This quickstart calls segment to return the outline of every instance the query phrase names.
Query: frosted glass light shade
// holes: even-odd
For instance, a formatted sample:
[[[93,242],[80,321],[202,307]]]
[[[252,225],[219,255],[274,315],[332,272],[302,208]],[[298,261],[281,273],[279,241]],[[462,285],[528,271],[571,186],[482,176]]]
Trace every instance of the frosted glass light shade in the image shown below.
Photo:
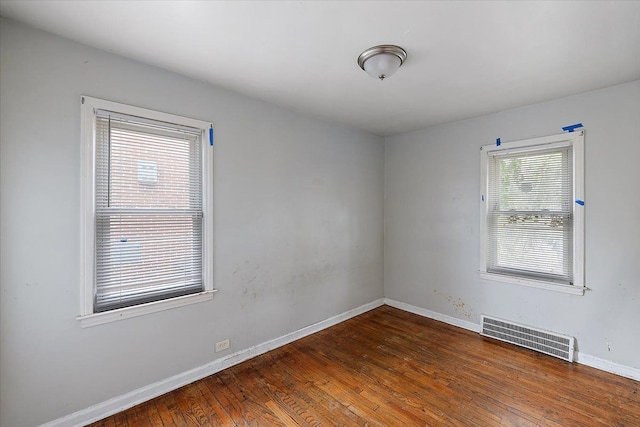
[[[358,56],[357,61],[358,65],[371,76],[382,80],[394,74],[407,58],[406,51],[399,46],[391,45],[380,45],[367,49]]]
[[[371,57],[364,62],[364,70],[370,75],[375,78],[383,79],[392,75],[398,70],[402,62],[398,56],[387,53],[383,53]]]

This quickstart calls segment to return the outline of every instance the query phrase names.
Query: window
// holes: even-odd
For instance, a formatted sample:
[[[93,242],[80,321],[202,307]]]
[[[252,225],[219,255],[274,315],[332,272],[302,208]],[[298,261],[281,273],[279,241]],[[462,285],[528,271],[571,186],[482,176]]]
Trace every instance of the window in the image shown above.
[[[83,188],[82,310],[79,319],[86,326],[197,302],[212,299],[212,208],[211,191],[212,147],[205,143],[205,135],[212,125],[205,122],[83,96],[82,112]]]
[[[584,130],[559,135],[481,147],[481,202],[481,274],[484,278],[580,294],[584,292],[583,255],[583,158]]]

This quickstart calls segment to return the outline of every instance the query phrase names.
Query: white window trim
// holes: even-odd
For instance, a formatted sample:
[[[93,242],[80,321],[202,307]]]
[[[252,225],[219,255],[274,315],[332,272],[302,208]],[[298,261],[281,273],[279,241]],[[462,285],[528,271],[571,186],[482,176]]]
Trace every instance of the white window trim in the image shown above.
[[[90,97],[81,96],[81,191],[80,204],[81,208],[80,223],[80,314],[77,318],[82,328],[129,318],[211,300],[216,291],[213,287],[213,148],[208,142],[207,133],[212,123]],[[93,300],[95,269],[95,133],[96,109],[113,111],[125,114],[193,127],[202,129],[203,179],[202,185],[204,214],[203,219],[203,266],[204,292],[98,313],[94,313]]]
[[[480,216],[480,277],[484,279],[579,295],[583,295],[586,288],[584,278],[584,206],[577,204],[574,200],[573,219],[573,265],[574,285],[568,285],[516,276],[491,273],[487,272],[487,254],[488,233],[486,219],[488,212],[487,196],[488,192],[488,164],[489,154],[497,152],[504,153],[542,149],[554,147],[573,146],[573,189],[574,199],[584,201],[584,129],[577,131],[543,137],[517,141],[501,143],[501,145],[488,145],[481,147],[481,189],[480,199],[481,203]]]

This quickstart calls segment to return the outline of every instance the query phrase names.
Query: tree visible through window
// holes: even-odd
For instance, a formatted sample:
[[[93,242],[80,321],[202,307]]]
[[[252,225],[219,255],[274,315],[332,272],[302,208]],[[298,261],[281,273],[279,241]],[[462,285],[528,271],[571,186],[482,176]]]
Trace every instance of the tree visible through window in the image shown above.
[[[573,166],[576,158],[573,139],[560,134],[557,138],[549,137],[540,142],[533,140],[483,147],[483,253],[481,271],[497,275],[517,277],[567,285],[575,284],[575,196],[576,178]]]

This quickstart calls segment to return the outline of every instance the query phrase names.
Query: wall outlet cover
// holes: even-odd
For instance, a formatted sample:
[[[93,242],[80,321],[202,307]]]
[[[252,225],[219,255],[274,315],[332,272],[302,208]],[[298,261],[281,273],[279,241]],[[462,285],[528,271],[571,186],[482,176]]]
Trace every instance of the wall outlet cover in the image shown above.
[[[215,352],[218,352],[229,348],[230,346],[230,340],[228,339],[222,341],[216,342],[215,347]]]

